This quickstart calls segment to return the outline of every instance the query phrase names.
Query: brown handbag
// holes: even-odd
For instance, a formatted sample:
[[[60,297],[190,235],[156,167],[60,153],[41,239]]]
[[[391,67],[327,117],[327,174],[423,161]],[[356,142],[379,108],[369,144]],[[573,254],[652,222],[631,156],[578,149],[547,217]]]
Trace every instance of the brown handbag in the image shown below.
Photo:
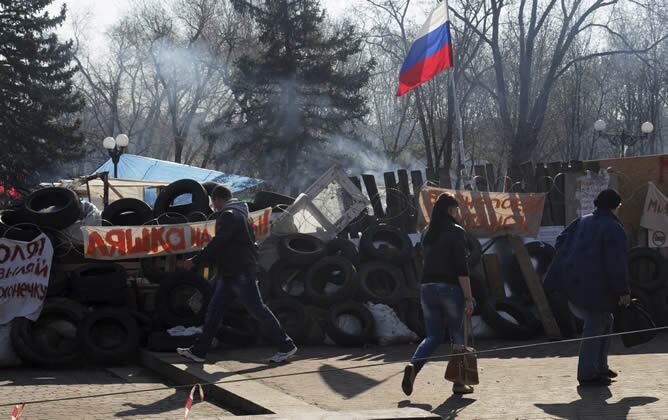
[[[448,362],[444,377],[447,380],[456,384],[471,385],[475,385],[479,384],[479,376],[477,366],[477,359],[474,348],[468,346],[468,338],[471,327],[470,318],[466,317],[468,319],[464,321],[464,345],[453,345],[453,350]]]

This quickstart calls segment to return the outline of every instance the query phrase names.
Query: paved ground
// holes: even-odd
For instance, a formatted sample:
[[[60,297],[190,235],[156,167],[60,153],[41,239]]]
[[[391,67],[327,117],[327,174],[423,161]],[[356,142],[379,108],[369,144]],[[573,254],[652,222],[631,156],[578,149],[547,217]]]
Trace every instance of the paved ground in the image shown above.
[[[18,369],[0,369],[0,418],[10,418],[13,404],[23,400],[31,401],[72,398],[66,401],[29,404],[26,408],[22,419],[107,419],[117,417],[125,417],[141,419],[174,419],[183,418],[185,401],[189,390],[173,389],[91,398],[79,398],[93,395],[163,387],[165,382],[143,369],[135,367],[127,367],[106,370],[98,368],[88,368],[60,370]],[[189,419],[218,418],[232,414],[206,401],[194,405]]]
[[[577,343],[552,343],[548,346],[526,350],[515,350],[481,356],[479,363],[481,382],[472,396],[465,398],[452,397],[449,386],[443,379],[445,361],[429,363],[418,377],[413,395],[408,398],[401,392],[400,385],[403,362],[413,353],[414,345],[343,350],[329,347],[304,348],[292,363],[272,368],[261,361],[271,355],[271,349],[259,348],[220,352],[213,357],[225,369],[263,383],[320,408],[333,411],[417,407],[432,411],[446,418],[479,419],[525,419],[564,418],[568,419],[629,418],[668,419],[668,334],[663,334],[650,343],[627,351],[615,337],[610,364],[620,372],[620,379],[608,389],[583,389],[576,386]],[[497,342],[478,342],[477,349],[492,348],[527,343]],[[227,373],[216,379],[224,381]],[[448,350],[443,345],[440,351],[444,353]]]

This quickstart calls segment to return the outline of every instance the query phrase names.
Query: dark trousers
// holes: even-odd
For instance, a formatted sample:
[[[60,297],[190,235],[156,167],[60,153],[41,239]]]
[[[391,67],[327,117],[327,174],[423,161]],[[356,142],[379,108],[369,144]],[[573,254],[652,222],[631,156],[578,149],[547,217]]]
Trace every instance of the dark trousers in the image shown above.
[[[581,341],[578,366],[578,379],[583,380],[593,379],[599,376],[607,376],[608,366],[608,355],[610,347],[611,337],[607,337],[585,340]],[[593,337],[612,333],[614,321],[613,314],[609,312],[597,312],[585,310],[576,306],[571,303],[570,308],[574,315],[584,321],[583,337]]]
[[[219,275],[216,279],[215,289],[208,307],[203,333],[193,347],[192,352],[200,357],[204,357],[210,348],[211,344],[221,325],[225,311],[236,296],[250,315],[260,323],[260,327],[270,341],[282,352],[288,352],[294,348],[294,344],[272,312],[263,301],[257,283],[257,268],[253,266],[235,275]]]

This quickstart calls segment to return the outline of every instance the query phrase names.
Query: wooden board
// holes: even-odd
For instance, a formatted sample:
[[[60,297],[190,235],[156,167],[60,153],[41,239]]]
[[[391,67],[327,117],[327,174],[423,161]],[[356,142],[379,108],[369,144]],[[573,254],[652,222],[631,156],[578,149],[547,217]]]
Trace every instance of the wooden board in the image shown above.
[[[541,280],[533,265],[527,249],[521,238],[514,236],[508,236],[509,242],[519,265],[521,272],[529,290],[532,298],[538,310],[539,316],[547,336],[554,339],[561,338],[561,333],[545,294]]]
[[[548,176],[547,169],[543,163],[536,163],[535,168],[536,186],[537,192],[542,192],[547,193],[550,189],[552,184],[551,180]],[[546,198],[541,225],[544,226],[553,226],[552,217],[550,195],[548,194]]]
[[[386,216],[388,219],[388,223],[401,228],[402,223],[401,218],[402,211],[401,204],[401,198],[398,192],[398,186],[394,172],[385,172],[384,174],[386,201]]]
[[[494,166],[491,164],[486,164],[486,171],[488,182],[490,187],[490,191],[499,191],[499,187],[496,177],[497,179],[496,174],[494,170]]]
[[[409,176],[407,170],[403,169],[397,170],[398,178],[398,183],[399,189],[403,195],[402,200],[405,205],[401,207],[404,213],[404,225],[408,233],[412,233],[416,232],[417,220],[417,209],[418,207],[413,195],[411,196]]]
[[[522,176],[522,181],[524,185],[524,191],[534,193],[532,192],[537,192],[537,187],[535,175],[535,168],[533,162],[529,161],[521,164],[520,169]]]
[[[505,297],[505,290],[502,272],[500,262],[498,256],[495,254],[484,254],[482,260],[488,287],[490,291],[491,296],[501,298]]]
[[[565,178],[561,162],[552,162],[548,164],[548,174],[552,179],[552,187],[548,194],[550,197],[551,214],[552,224],[555,225],[560,226],[564,225],[565,221],[564,195],[565,183]]]
[[[474,165],[474,171],[476,178],[475,177],[476,184],[478,191],[490,191],[490,187],[489,182],[487,177],[486,168],[484,165]]]
[[[362,178],[374,211],[374,215],[378,218],[383,218],[385,214],[380,197],[376,183],[374,175],[363,174]]]

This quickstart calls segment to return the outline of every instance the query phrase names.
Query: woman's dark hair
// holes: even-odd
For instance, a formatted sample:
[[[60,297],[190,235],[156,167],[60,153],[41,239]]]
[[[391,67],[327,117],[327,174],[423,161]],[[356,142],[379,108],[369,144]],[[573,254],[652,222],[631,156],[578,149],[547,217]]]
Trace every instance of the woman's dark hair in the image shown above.
[[[596,199],[594,201],[594,205],[598,208],[613,210],[617,209],[620,205],[622,200],[618,192],[613,189],[607,189],[600,192]]]
[[[435,203],[431,214],[431,218],[425,234],[422,240],[423,245],[429,245],[437,240],[444,226],[450,218],[450,216],[448,212],[449,208],[458,207],[459,205],[458,201],[451,195],[447,193],[443,193],[438,198]]]

